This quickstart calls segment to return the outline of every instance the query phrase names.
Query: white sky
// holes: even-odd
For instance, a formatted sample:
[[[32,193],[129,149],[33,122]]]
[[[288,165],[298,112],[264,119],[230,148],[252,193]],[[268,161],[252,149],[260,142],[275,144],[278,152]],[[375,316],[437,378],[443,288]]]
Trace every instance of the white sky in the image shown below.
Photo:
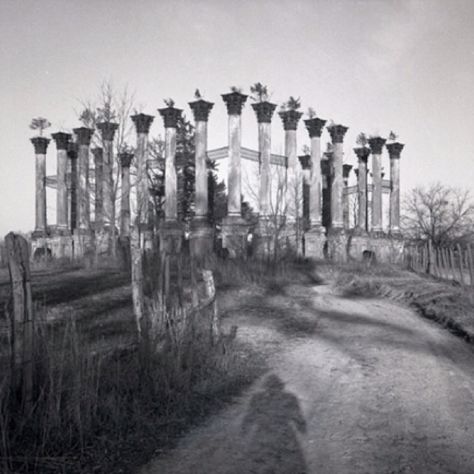
[[[303,108],[313,107],[321,117],[334,120],[350,127],[345,142],[345,161],[356,162],[351,151],[359,131],[387,133],[393,128],[407,146],[402,154],[401,173],[402,192],[416,185],[437,181],[469,189],[474,181],[474,1],[446,0],[271,0],[0,0],[0,128],[3,144],[0,166],[0,236],[11,230],[32,230],[34,225],[34,155],[28,126],[32,117],[42,115],[54,124],[47,132],[78,126],[79,99],[93,98],[101,81],[109,78],[118,88],[128,85],[145,112],[155,114],[164,97],[170,97],[191,117],[188,105],[197,87],[215,104],[209,123],[209,148],[227,145],[227,124],[225,107],[220,97],[232,85],[242,86],[246,92],[252,83],[263,82],[273,91],[272,100],[280,104],[291,95],[302,98]],[[243,145],[257,149],[257,129],[255,115],[248,104],[243,113]],[[276,116],[273,123],[273,148],[277,153],[283,151],[283,133],[280,119]],[[51,144],[48,151],[48,174],[55,174],[55,145]],[[298,149],[309,142],[305,129],[300,125]],[[152,136],[162,132],[162,120],[157,116],[151,131]]]

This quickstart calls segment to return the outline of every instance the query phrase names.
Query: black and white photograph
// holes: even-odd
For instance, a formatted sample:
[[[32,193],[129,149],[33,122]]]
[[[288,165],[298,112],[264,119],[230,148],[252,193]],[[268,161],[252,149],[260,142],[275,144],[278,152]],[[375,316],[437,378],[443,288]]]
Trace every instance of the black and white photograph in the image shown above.
[[[0,166],[0,474],[474,474],[474,0],[0,0]]]

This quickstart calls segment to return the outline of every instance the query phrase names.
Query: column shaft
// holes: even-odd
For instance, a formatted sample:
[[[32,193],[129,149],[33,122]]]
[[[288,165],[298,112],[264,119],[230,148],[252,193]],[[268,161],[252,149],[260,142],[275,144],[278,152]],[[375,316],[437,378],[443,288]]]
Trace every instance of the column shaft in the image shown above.
[[[366,231],[368,230],[367,211],[367,159],[359,159],[358,162],[358,220],[357,227],[362,230]]]
[[[90,194],[89,181],[89,146],[84,144],[79,144],[78,149],[78,190],[77,194],[78,198],[77,206],[78,210],[77,214],[78,228],[86,231],[90,230],[90,199],[89,192]]]
[[[113,141],[109,140],[103,140],[103,191],[102,189],[103,197],[103,221],[105,226],[111,226],[115,225],[114,221],[114,199],[113,176],[113,165],[114,161],[113,152]]]
[[[103,167],[103,149],[94,149],[95,183],[95,198],[94,205],[95,221],[96,229],[102,228],[103,224],[103,184],[104,180]]]
[[[195,126],[195,207],[195,213],[196,219],[200,220],[207,219],[208,211],[208,175],[206,162],[207,144],[207,121],[196,121]]]
[[[77,172],[77,156],[74,151],[74,156],[70,156],[71,181],[70,198],[70,231],[73,232],[77,227],[77,223],[78,201],[77,196],[78,188],[77,183],[78,179]]]
[[[176,151],[176,128],[172,127],[166,127],[165,130],[165,222],[176,221],[178,217],[177,200],[177,176],[175,163]]]
[[[391,158],[390,161],[391,193],[390,194],[390,233],[396,233],[400,231],[400,162],[398,158]]]
[[[372,230],[375,232],[382,232],[382,178],[381,174],[382,160],[381,154],[375,153],[377,154],[372,153],[372,180],[373,184],[372,201]]]
[[[130,237],[130,222],[131,224],[130,215],[130,166],[122,166],[121,171],[121,193],[120,234],[121,237]]]
[[[258,122],[259,140],[260,165],[259,198],[259,214],[262,216],[267,216],[270,214],[271,200],[270,188],[271,172],[270,162],[271,152],[271,122]]]
[[[288,221],[293,222],[302,215],[302,183],[301,172],[297,158],[297,143],[296,130],[285,130],[285,155],[287,159],[286,195],[286,215]]]
[[[227,214],[229,217],[234,216],[241,217],[241,132],[241,116],[236,114],[230,114],[228,119],[229,147],[228,174],[228,195]]]
[[[68,225],[68,209],[67,204],[68,200],[67,181],[67,149],[57,149],[57,207],[56,211],[57,219],[56,218],[57,227],[63,229],[67,229]]]
[[[45,184],[46,176],[46,154],[40,154],[36,153],[35,158],[36,177],[35,181],[36,187],[35,231],[46,232],[47,226],[47,217],[46,194],[46,188]]]
[[[322,184],[321,161],[321,156],[320,137],[314,135],[311,139],[311,167],[310,190],[309,201],[310,223],[311,227],[318,227],[322,225]]]
[[[341,229],[344,227],[343,216],[343,210],[342,206],[343,202],[343,175],[342,171],[343,159],[343,142],[337,142],[333,144],[332,174],[331,197],[331,227]]]
[[[140,224],[148,224],[149,219],[149,190],[147,170],[148,148],[148,134],[139,132],[137,135],[137,147],[136,151],[137,163],[137,210]]]

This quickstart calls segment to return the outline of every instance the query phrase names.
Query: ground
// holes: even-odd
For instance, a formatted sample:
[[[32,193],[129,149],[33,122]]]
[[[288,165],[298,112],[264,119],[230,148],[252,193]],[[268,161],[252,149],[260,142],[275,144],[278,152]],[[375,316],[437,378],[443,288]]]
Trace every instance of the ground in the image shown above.
[[[474,354],[471,345],[401,304],[381,299],[350,298],[339,296],[332,285],[323,284],[312,286],[296,285],[258,293],[254,289],[229,291],[221,301],[225,326],[239,325],[238,338],[249,341],[266,354],[269,370],[226,409],[210,418],[207,423],[195,429],[182,439],[175,450],[142,468],[139,474],[322,473],[335,474],[352,473],[440,473],[466,474],[474,472]]]

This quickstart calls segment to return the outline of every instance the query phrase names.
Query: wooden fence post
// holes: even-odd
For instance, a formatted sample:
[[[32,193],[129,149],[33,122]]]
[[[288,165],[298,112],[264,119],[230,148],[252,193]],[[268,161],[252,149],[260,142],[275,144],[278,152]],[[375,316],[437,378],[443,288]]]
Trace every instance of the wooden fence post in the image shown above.
[[[473,258],[472,253],[471,244],[467,244],[467,249],[468,265],[470,277],[470,285],[474,287],[474,277]]]
[[[460,280],[462,285],[465,286],[464,270],[463,261],[463,254],[462,249],[460,244],[458,243],[456,247],[458,252],[458,259],[460,274],[461,280]]]
[[[34,349],[34,315],[32,302],[31,275],[29,264],[29,254],[28,243],[24,237],[11,232],[5,237],[12,294],[13,312],[10,318],[11,323],[12,379],[12,388],[14,389],[17,382],[16,374],[19,369],[22,389],[23,408],[28,412],[33,402],[33,371]]]

